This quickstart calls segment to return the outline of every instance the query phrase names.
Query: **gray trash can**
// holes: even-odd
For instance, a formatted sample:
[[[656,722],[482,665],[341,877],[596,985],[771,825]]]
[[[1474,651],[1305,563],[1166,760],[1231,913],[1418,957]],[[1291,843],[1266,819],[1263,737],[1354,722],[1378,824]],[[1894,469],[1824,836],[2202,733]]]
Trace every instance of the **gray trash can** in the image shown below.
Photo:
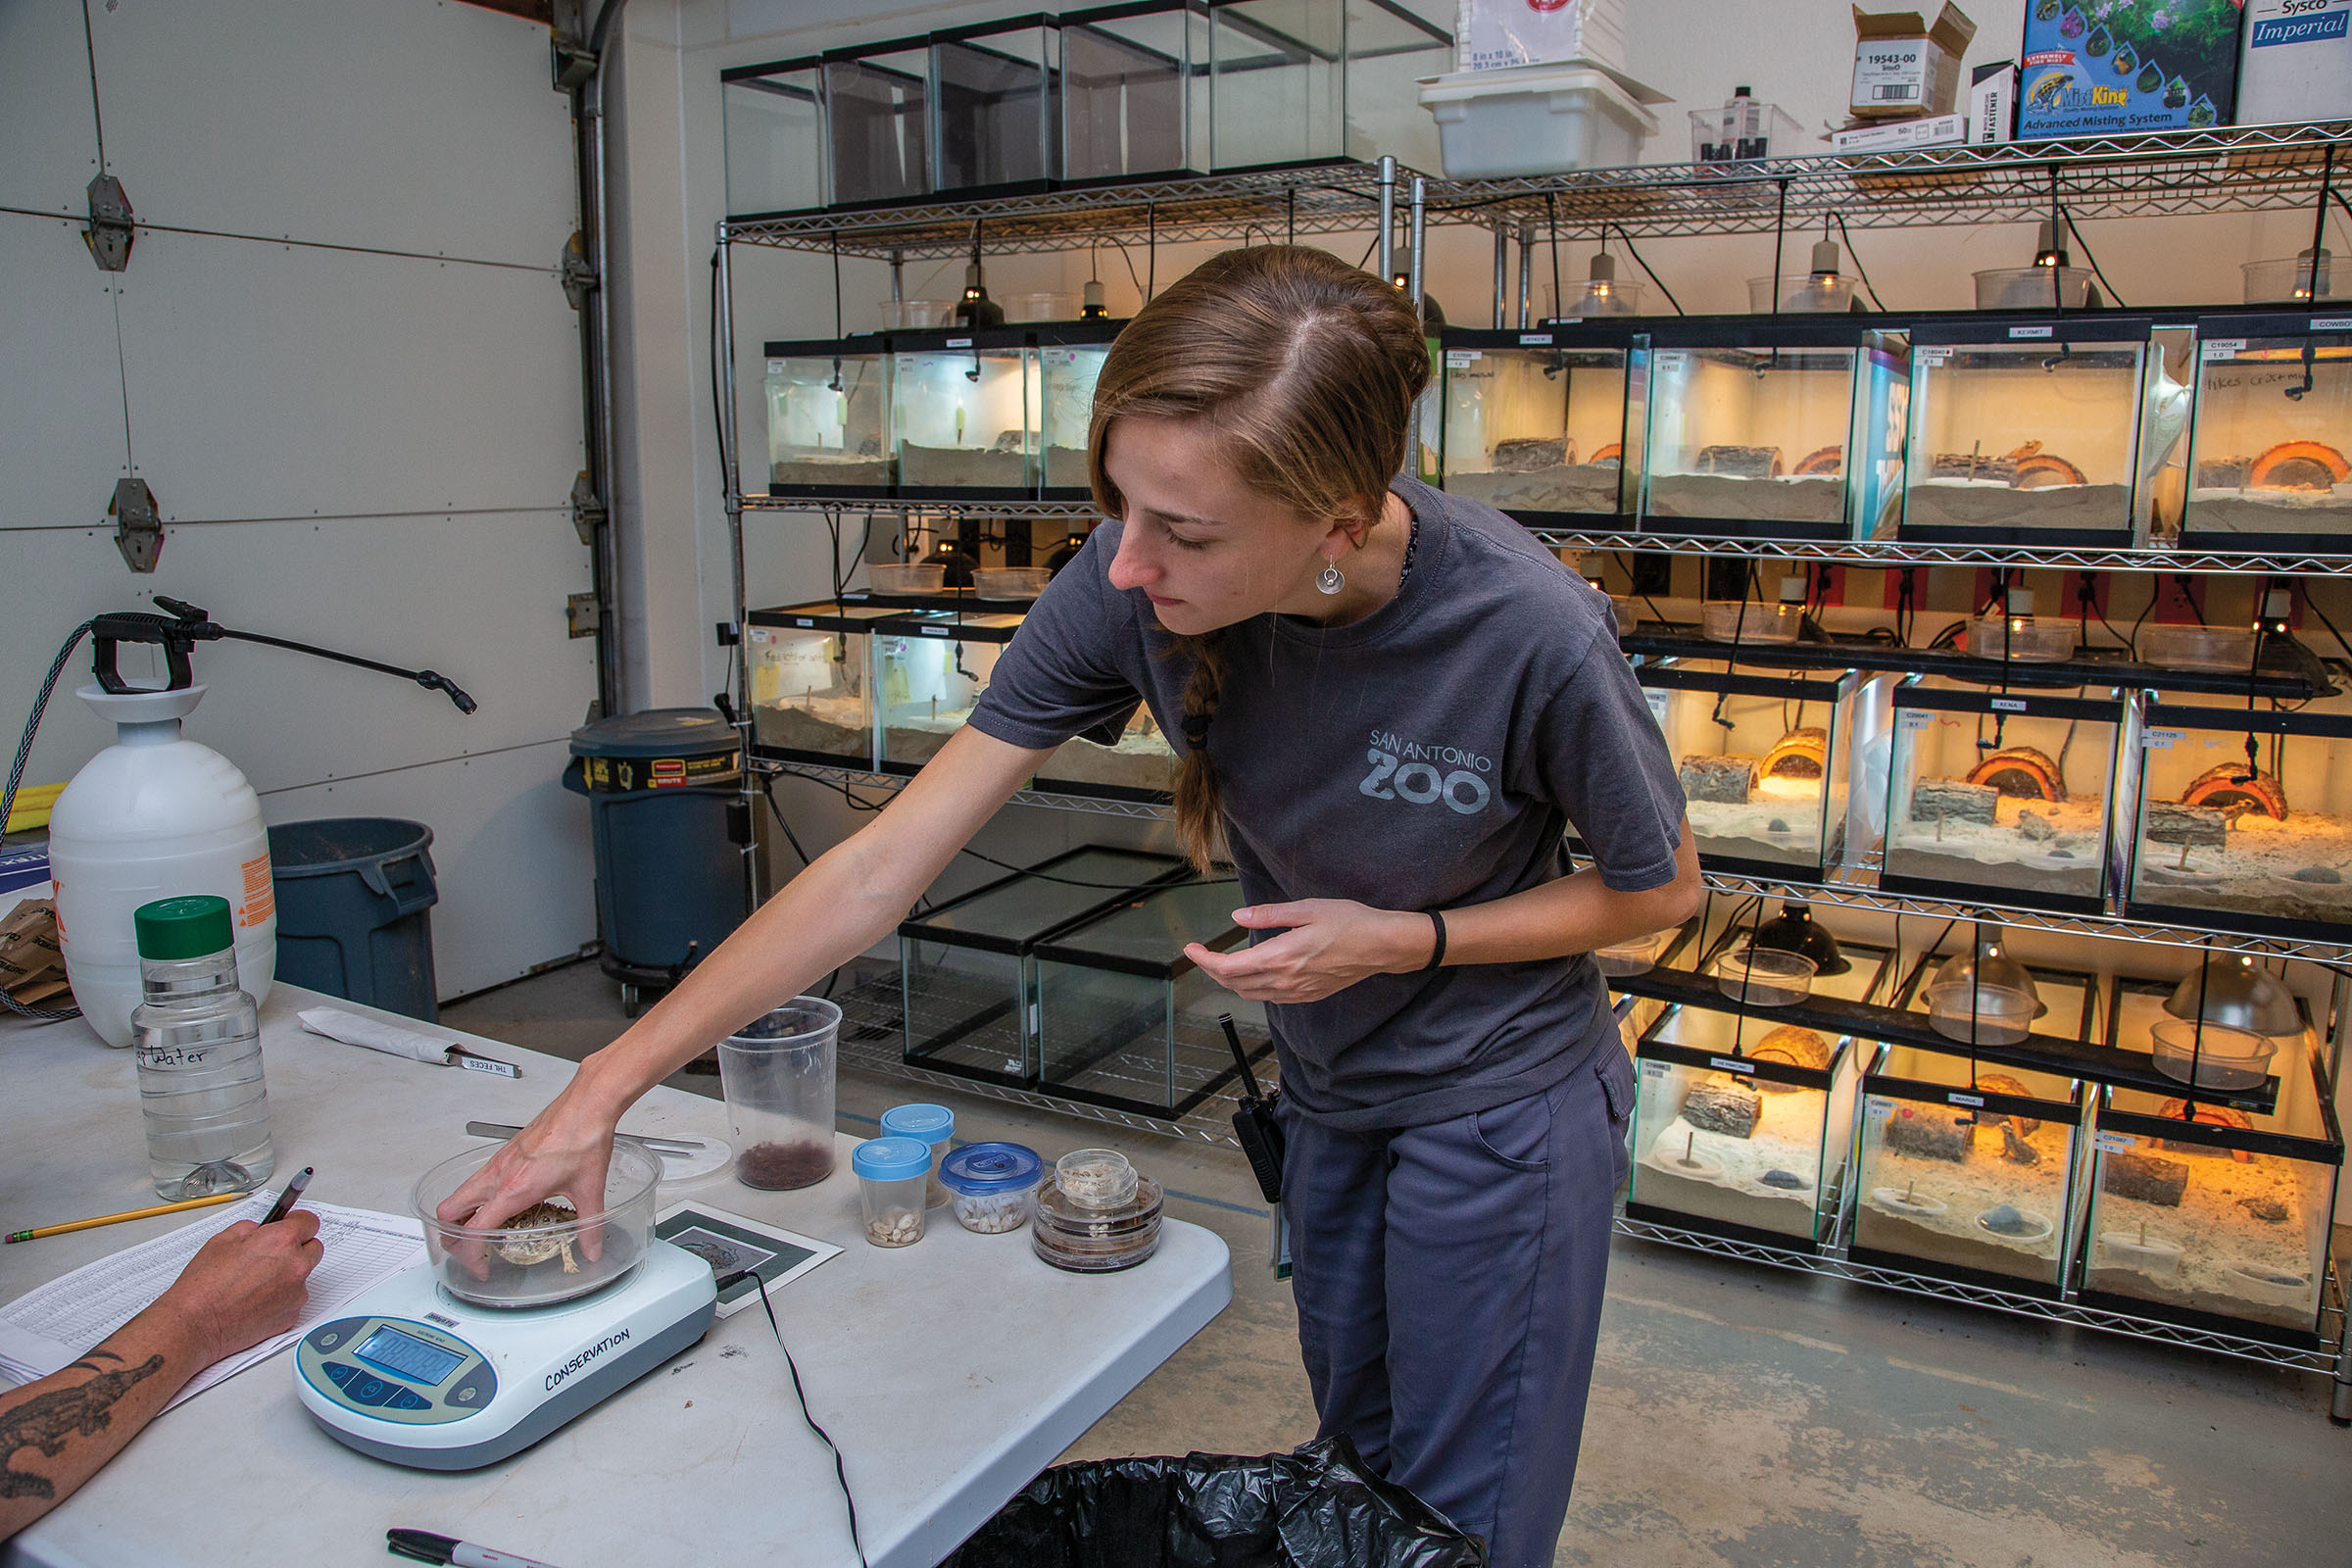
[[[436,1017],[437,999],[429,915],[438,894],[429,850],[433,834],[425,824],[401,819],[351,817],[283,823],[268,829],[277,919],[277,979],[430,1022]]]
[[[607,718],[573,731],[564,785],[590,801],[598,918],[604,949],[601,966],[622,984],[624,1005],[633,1015],[641,989],[665,989],[732,933],[747,914],[746,863],[742,849],[749,841],[749,817],[740,795],[741,760],[738,731],[712,710],[674,707]]]

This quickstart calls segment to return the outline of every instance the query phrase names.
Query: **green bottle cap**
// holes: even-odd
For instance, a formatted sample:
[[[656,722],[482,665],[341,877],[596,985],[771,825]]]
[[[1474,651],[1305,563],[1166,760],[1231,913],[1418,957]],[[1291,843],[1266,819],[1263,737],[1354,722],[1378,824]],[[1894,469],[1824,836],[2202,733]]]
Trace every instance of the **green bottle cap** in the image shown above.
[[[232,949],[234,937],[230,906],[224,899],[215,896],[188,896],[163,900],[144,905],[133,912],[136,946],[140,958],[163,961],[196,958]]]

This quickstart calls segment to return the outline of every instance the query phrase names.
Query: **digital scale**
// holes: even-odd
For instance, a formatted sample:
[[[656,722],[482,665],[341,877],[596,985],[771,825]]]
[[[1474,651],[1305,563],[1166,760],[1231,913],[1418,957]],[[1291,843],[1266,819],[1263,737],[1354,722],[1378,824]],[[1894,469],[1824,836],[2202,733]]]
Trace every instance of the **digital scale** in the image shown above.
[[[337,1441],[375,1457],[412,1468],[457,1471],[487,1465],[526,1448],[701,1339],[714,1316],[714,1276],[709,1262],[668,1242],[655,1240],[629,1274],[599,1291],[548,1306],[503,1310],[459,1300],[441,1285],[430,1262],[411,1269],[355,1298],[348,1314],[311,1330],[296,1346],[297,1391],[307,1411]]]

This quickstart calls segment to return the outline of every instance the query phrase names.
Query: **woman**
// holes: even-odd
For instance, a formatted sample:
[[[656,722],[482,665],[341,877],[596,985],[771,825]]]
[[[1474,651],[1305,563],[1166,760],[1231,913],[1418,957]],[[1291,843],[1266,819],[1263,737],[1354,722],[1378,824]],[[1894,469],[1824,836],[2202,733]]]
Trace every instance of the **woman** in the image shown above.
[[[1419,323],[1396,290],[1317,250],[1267,246],[1219,254],[1149,305],[1117,339],[1101,375],[1089,437],[1093,487],[1105,520],[1037,603],[965,726],[874,822],[802,872],[629,1032],[586,1061],[572,1085],[440,1212],[490,1224],[554,1192],[598,1203],[612,1127],[627,1104],[682,1062],[885,937],[977,828],[1072,734],[1113,742],[1141,698],[1185,750],[1175,797],[1180,838],[1203,867],[1223,830],[1256,942],[1231,955],[1187,951],[1221,985],[1272,1005],[1289,1149],[1284,1189],[1304,1356],[1324,1433],[1347,1432],[1368,1462],[1489,1541],[1496,1565],[1548,1564],[1567,1504],[1599,1314],[1613,1189],[1622,1181],[1632,1079],[1590,951],[1687,918],[1699,886],[1672,760],[1616,646],[1608,605],[1499,513],[1396,476],[1428,365]],[[1568,875],[1561,834],[1573,821],[1595,865]]]

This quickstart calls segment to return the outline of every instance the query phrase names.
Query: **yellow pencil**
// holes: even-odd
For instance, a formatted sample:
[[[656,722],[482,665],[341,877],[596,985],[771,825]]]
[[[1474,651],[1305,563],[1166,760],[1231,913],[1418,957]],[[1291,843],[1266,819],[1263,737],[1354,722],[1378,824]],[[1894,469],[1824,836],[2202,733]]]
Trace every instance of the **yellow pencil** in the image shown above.
[[[67,1223],[8,1233],[0,1242],[12,1244],[113,1224],[240,1200],[251,1195],[245,1192],[223,1194],[99,1216]]]

